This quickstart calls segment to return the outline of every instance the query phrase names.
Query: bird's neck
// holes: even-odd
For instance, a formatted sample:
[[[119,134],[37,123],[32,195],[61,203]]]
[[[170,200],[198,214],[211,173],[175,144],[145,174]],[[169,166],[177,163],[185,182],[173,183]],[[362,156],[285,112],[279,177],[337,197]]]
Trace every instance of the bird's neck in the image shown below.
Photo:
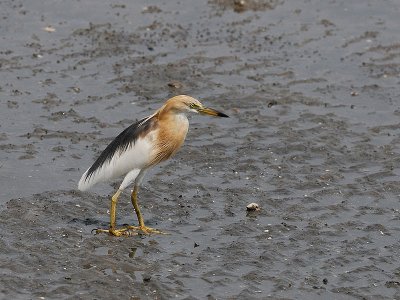
[[[183,129],[188,127],[189,123],[188,119],[185,113],[171,113],[158,120],[166,124],[167,124],[167,128],[178,130]]]
[[[172,107],[168,103],[163,106],[163,108],[162,106],[158,112],[158,119],[159,121],[178,122],[178,123],[182,121],[186,122],[188,120],[186,114],[182,112],[178,111]]]
[[[171,112],[162,114],[164,113],[159,114],[159,118],[158,119],[162,128],[164,128],[166,136],[167,135],[171,137],[169,138],[176,139],[174,138],[180,139],[184,139],[188,130],[189,124],[188,118],[187,118],[186,114],[181,112],[177,113],[170,111]]]
[[[152,154],[153,159],[150,165],[158,163],[167,159],[176,153],[182,145],[185,139],[186,135],[188,131],[189,123],[187,118],[185,114],[176,114],[171,112],[167,114],[157,113],[158,123],[158,129],[156,132],[155,145]]]

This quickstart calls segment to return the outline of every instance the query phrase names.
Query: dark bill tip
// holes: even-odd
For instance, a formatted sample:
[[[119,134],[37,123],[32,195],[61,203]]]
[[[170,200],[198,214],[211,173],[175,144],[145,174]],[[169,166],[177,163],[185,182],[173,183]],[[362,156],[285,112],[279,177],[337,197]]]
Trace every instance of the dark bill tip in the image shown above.
[[[217,116],[220,117],[230,118],[229,117],[229,116],[221,112],[218,112]]]
[[[229,116],[221,112],[215,110],[211,108],[202,108],[198,110],[199,113],[204,114],[210,115],[212,116],[225,117],[229,117]]]

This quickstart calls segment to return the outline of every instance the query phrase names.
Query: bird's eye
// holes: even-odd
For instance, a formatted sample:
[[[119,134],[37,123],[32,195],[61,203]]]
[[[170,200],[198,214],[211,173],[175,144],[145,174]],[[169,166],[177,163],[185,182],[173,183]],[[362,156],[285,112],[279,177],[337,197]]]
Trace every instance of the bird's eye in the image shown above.
[[[189,106],[191,109],[194,109],[198,106],[196,104],[192,103],[190,103]]]

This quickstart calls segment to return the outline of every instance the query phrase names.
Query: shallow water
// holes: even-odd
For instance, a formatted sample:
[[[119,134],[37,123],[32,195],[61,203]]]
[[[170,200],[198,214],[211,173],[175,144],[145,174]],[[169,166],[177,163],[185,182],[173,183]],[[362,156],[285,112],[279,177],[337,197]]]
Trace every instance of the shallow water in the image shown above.
[[[400,46],[398,36],[400,5],[395,1],[243,1],[169,1],[164,3],[143,1],[7,1],[0,3],[0,96],[0,145],[1,265],[0,294],[2,298],[29,299],[45,298],[198,299],[236,298],[241,299],[400,299],[399,216],[399,100]],[[77,192],[76,185],[81,175],[113,137],[134,121],[151,113],[169,97],[178,94],[189,94],[230,115],[230,120],[194,116],[185,146],[174,158],[149,172],[138,195],[147,225],[167,231],[171,235],[118,238],[90,234],[93,228],[108,226],[109,197],[120,181],[99,185],[90,192]],[[136,222],[127,191],[118,203],[118,225]],[[246,213],[246,204],[259,202],[261,212]]]

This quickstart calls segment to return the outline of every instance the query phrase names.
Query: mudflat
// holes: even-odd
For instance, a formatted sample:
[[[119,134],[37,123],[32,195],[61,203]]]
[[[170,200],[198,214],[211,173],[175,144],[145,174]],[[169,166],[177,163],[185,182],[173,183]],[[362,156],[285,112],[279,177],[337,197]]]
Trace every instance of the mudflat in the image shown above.
[[[172,1],[39,1],[5,0],[0,3],[0,262],[0,297],[6,299],[394,299],[400,299],[400,266],[399,107],[400,43],[398,39],[400,5],[395,1],[248,0]],[[170,234],[122,238],[91,234],[93,228],[108,227],[110,198],[120,181],[99,185],[85,194],[76,190],[81,175],[114,137],[126,127],[160,107],[167,98],[178,94],[188,94],[231,116],[228,120],[193,116],[186,143],[174,158],[149,172],[139,193],[139,201],[147,224]],[[120,226],[137,222],[127,190],[118,203],[117,222]],[[258,203],[260,211],[247,212],[245,207],[252,202]]]

